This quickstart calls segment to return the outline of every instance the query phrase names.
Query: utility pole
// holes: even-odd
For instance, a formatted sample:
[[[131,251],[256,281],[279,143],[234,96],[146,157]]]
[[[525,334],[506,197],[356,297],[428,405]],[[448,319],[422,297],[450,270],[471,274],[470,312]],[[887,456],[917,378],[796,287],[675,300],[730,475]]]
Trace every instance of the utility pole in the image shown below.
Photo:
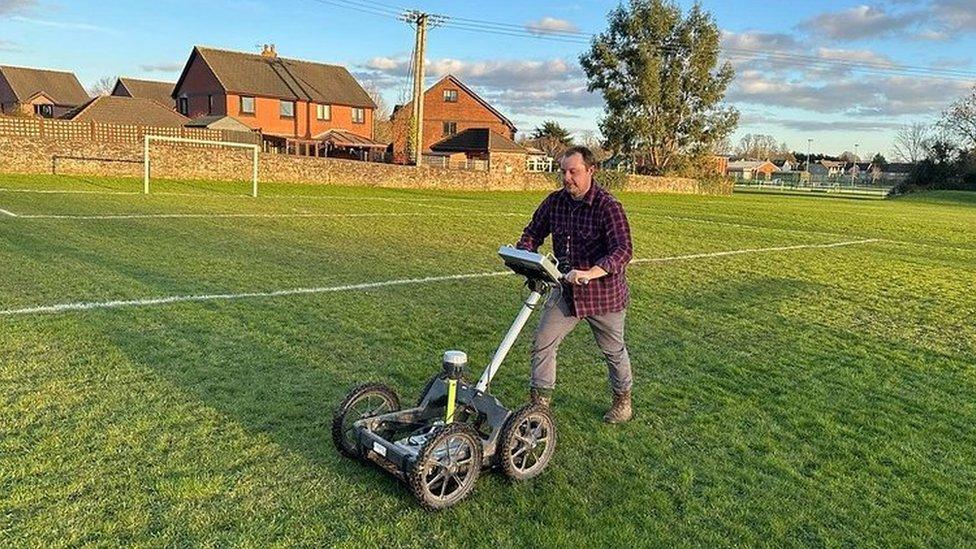
[[[810,163],[811,159],[810,156],[811,152],[812,138],[808,138],[808,149],[806,159],[807,185],[812,185],[812,182],[810,180]]]
[[[854,146],[855,150],[854,157],[854,163],[851,172],[852,177],[851,179],[852,187],[855,186],[855,180],[857,176],[859,169],[859,158],[858,153],[859,143],[855,143]]]
[[[401,14],[400,19],[415,27],[414,67],[413,78],[412,121],[411,135],[413,142],[413,157],[415,165],[419,167],[422,163],[423,141],[424,93],[424,71],[426,47],[426,36],[428,28],[436,25],[447,18],[441,16],[412,10]]]

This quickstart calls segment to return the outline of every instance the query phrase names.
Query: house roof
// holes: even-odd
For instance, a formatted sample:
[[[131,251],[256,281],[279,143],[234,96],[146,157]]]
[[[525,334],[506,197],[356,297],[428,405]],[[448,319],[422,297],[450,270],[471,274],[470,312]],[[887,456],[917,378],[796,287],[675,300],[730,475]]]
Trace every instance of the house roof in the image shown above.
[[[526,153],[525,148],[510,139],[487,128],[469,128],[431,145],[431,150],[437,152],[517,152]]]
[[[773,164],[769,161],[741,160],[737,161],[729,162],[728,169],[733,171],[740,170],[754,170],[766,164]]]
[[[173,91],[173,98],[181,87],[188,70],[198,55],[209,67],[226,92],[230,93],[271,97],[282,99],[308,101],[323,104],[336,104],[367,108],[377,108],[367,93],[345,67],[279,57],[268,58],[261,55],[196,46],[193,51]]]
[[[6,66],[0,66],[0,74],[5,78],[19,102],[25,102],[42,93],[58,106],[77,106],[91,99],[74,74],[70,72],[22,67]]]
[[[818,162],[826,168],[843,168],[846,166],[846,162],[842,161],[822,160]]]
[[[333,129],[314,136],[315,139],[330,143],[335,146],[348,147],[381,148],[386,148],[387,145],[344,130]]]
[[[185,125],[190,119],[151,99],[126,97],[122,96],[101,96],[95,98],[63,115],[62,119],[124,125],[140,125],[161,127],[179,127]]]
[[[129,96],[133,97],[151,99],[157,101],[165,106],[169,106],[173,105],[172,93],[175,85],[171,82],[156,81],[137,79],[125,77],[119,77],[113,90],[111,95],[121,95],[121,89],[127,90]]]
[[[248,132],[253,130],[249,126],[232,117],[224,115],[208,115],[193,119],[183,125],[186,127],[195,128],[202,128]]]
[[[493,114],[499,118],[501,122],[508,126],[514,132],[518,130],[511,121],[499,111],[456,77],[450,74],[448,74],[432,86],[425,91],[425,94],[445,81],[449,80],[468,94]],[[395,105],[391,115],[391,119],[402,109],[409,108],[413,101],[410,101],[402,105]]]

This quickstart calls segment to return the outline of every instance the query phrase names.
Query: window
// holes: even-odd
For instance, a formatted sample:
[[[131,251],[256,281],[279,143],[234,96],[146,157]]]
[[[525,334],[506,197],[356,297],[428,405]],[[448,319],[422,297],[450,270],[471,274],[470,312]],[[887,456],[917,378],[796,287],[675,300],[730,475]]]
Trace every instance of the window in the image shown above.
[[[443,136],[451,136],[457,134],[457,122],[451,121],[444,121],[443,124]]]
[[[294,102],[281,100],[280,103],[280,116],[283,118],[294,118],[295,104]]]
[[[178,100],[178,108],[179,112],[185,116],[188,116],[189,112],[188,105],[188,97],[180,97]]]
[[[213,97],[212,95],[208,95],[208,115],[213,113]]]
[[[443,95],[445,102],[457,102],[458,98],[458,94],[457,90],[453,89],[445,89]]]
[[[251,115],[255,114],[255,101],[254,97],[240,96],[240,113],[246,115]]]
[[[34,105],[34,111],[35,115],[46,118],[53,118],[53,105],[49,104],[41,104],[37,105]]]
[[[354,123],[361,124],[365,123],[365,109],[361,108],[352,108],[352,122]]]
[[[331,120],[331,105],[317,105],[317,119],[321,121],[324,120]]]

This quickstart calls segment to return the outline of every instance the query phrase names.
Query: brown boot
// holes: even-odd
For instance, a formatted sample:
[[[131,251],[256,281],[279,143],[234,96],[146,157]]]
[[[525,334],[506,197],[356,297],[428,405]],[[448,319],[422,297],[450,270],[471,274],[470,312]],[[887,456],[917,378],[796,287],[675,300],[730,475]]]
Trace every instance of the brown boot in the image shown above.
[[[603,417],[604,423],[615,424],[626,422],[631,420],[633,416],[631,401],[631,392],[627,391],[619,394],[614,393],[611,407]]]
[[[551,390],[534,388],[530,388],[530,401],[534,404],[539,404],[548,408],[551,407]]]

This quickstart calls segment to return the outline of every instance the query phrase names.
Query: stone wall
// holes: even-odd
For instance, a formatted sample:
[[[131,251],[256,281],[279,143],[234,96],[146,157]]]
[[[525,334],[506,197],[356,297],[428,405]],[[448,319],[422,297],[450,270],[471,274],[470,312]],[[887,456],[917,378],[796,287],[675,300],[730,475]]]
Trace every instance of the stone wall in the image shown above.
[[[546,190],[558,188],[554,176],[513,168],[509,174],[503,170],[492,172],[456,170],[424,166],[418,168],[410,166],[260,153],[259,166],[259,181],[266,182],[416,188],[437,188],[461,190]],[[62,140],[0,136],[0,173],[48,174],[52,173],[85,175],[141,177],[143,172],[141,143],[102,143],[83,140]],[[245,149],[219,148],[200,148],[159,142],[153,144],[150,152],[153,178],[166,179],[231,180],[240,181],[251,179],[251,152]],[[635,176],[629,178],[625,190],[643,192],[700,193],[715,193],[715,189],[703,189],[696,180]]]

